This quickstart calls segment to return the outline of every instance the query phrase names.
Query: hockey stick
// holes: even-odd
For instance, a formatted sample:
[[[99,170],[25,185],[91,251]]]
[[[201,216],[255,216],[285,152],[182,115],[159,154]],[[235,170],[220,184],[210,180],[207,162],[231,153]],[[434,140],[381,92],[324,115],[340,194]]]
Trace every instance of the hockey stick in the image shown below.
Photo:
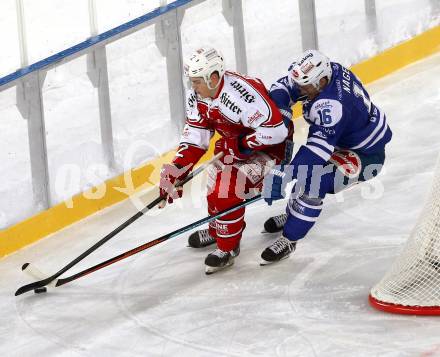
[[[68,277],[59,279],[56,282],[55,286],[57,287],[78,279],[89,274],[136,254],[143,251],[192,229],[209,222],[250,204],[257,201],[262,198],[260,194],[250,199],[244,201],[228,209],[222,211],[212,216],[208,216],[162,236],[139,246],[100,263]],[[26,291],[32,290],[31,288]]]
[[[24,263],[22,267],[22,271],[29,276],[35,279],[40,280],[44,279],[48,277],[48,275],[44,273],[36,267],[33,265],[28,264],[30,263]],[[49,285],[50,286],[55,286],[56,281],[52,281]]]
[[[82,260],[108,241],[124,229],[133,223],[147,212],[165,199],[163,196],[159,196],[140,211],[138,212],[100,240],[56,273],[44,279],[22,286],[16,291],[15,296],[17,296],[29,291],[44,287],[44,286],[48,285],[57,278]],[[183,185],[193,179],[197,175],[208,167],[209,165],[223,156],[223,152],[220,152],[211,159],[189,174],[186,178],[181,181],[177,182],[175,186],[178,187]],[[38,271],[38,269],[31,267],[29,263],[25,263],[22,268],[22,270],[26,270],[30,269],[34,271]]]

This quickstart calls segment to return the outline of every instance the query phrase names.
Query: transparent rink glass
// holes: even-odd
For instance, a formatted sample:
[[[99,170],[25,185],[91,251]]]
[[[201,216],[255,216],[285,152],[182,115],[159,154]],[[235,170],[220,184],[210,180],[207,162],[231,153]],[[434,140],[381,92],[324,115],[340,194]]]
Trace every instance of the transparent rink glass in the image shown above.
[[[76,194],[99,184],[113,176],[111,169],[107,164],[101,141],[98,92],[93,86],[87,74],[87,56],[83,56],[48,71],[43,88],[43,95],[46,130],[46,136],[50,182],[51,200],[55,204],[67,199]]]
[[[32,182],[28,135],[27,120],[23,119],[16,106],[16,91],[14,86],[10,89],[0,92],[0,163],[0,179],[2,183],[0,190],[0,194],[2,198],[0,201],[0,229],[4,229],[36,213],[42,208],[33,198]]]
[[[244,23],[249,74],[261,78],[269,90],[271,84],[279,78],[287,74],[288,67],[296,57],[302,53],[302,49],[301,34],[298,3],[296,1],[280,0],[271,2],[270,7],[270,11],[267,11],[267,3],[256,0],[245,0],[243,3]]]
[[[146,162],[176,147],[179,141],[180,133],[177,123],[179,121],[183,122],[185,118],[171,118],[169,98],[168,79],[166,58],[162,56],[155,41],[155,28],[153,24],[143,29],[108,45],[107,50],[109,81],[116,165],[117,173],[125,172]]]
[[[319,49],[333,60],[340,62],[346,66],[350,66],[375,55],[387,49],[413,37],[440,23],[440,7],[438,1],[424,0],[383,0],[375,2],[376,17],[367,14],[364,1],[339,0],[337,8],[330,0],[317,0],[315,4],[317,23]]]
[[[34,63],[75,45],[83,41],[90,36],[90,31],[88,5],[88,0],[78,0],[74,1],[66,0],[23,0],[23,4],[25,13],[27,40],[29,59],[29,63]]]

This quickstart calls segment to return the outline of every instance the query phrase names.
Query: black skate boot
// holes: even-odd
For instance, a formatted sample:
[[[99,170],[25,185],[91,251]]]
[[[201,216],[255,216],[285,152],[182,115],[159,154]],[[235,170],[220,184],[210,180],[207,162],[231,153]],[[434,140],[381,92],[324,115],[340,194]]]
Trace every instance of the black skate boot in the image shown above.
[[[234,258],[239,255],[240,251],[239,247],[233,250],[228,252],[217,249],[212,252],[206,257],[205,262],[205,271],[206,275],[209,275],[227,267],[232,265],[234,262]]]
[[[265,232],[269,233],[273,233],[278,232],[282,230],[286,222],[287,218],[287,214],[284,213],[270,218],[264,223],[264,226]]]
[[[271,245],[264,250],[261,255],[262,261],[260,265],[264,266],[281,260],[289,257],[290,254],[295,251],[296,246],[296,242],[293,242],[282,236]]]
[[[188,245],[193,248],[202,248],[210,245],[216,243],[216,239],[211,236],[210,237],[209,230],[207,229],[202,229],[191,234],[188,239]]]

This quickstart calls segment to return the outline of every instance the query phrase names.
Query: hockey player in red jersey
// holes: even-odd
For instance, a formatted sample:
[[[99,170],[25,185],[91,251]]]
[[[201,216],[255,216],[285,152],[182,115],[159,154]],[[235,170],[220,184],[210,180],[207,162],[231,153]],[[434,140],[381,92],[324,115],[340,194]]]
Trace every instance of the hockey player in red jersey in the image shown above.
[[[293,130],[290,117],[284,117],[269,97],[264,84],[258,79],[225,70],[223,57],[218,51],[209,47],[199,48],[186,62],[184,69],[192,88],[188,90],[186,104],[186,122],[177,153],[171,163],[163,165],[161,172],[160,188],[163,195],[167,194],[169,203],[182,195],[182,188],[174,188],[173,183],[186,177],[205,152],[215,131],[220,134],[220,138],[215,144],[215,153],[223,152],[224,156],[216,164],[211,166],[208,172],[208,213],[213,214],[231,207],[239,203],[261,189],[264,175],[272,165],[280,163],[285,158],[288,147],[286,140]],[[245,226],[244,214],[246,208],[241,208],[210,223],[209,228],[196,232],[190,236],[189,245],[193,247],[203,247],[216,241],[217,248],[205,258],[206,273],[209,274],[232,264],[240,249],[240,242]]]

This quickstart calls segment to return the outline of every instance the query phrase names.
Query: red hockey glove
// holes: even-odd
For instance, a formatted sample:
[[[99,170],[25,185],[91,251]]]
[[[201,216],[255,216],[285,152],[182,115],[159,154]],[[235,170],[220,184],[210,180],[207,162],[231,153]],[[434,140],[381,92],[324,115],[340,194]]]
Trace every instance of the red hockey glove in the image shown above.
[[[239,161],[243,161],[248,159],[252,155],[252,150],[240,147],[240,137],[222,137],[215,143],[215,149],[214,153],[216,154],[223,151],[226,159],[227,155],[232,156],[233,160]]]
[[[171,164],[163,164],[160,174],[160,195],[167,199],[168,203],[172,203],[174,198],[175,199],[182,197],[183,189],[182,187],[174,187],[176,180],[182,180],[190,173],[189,167],[181,167],[177,165]],[[159,207],[162,208],[164,205]]]

